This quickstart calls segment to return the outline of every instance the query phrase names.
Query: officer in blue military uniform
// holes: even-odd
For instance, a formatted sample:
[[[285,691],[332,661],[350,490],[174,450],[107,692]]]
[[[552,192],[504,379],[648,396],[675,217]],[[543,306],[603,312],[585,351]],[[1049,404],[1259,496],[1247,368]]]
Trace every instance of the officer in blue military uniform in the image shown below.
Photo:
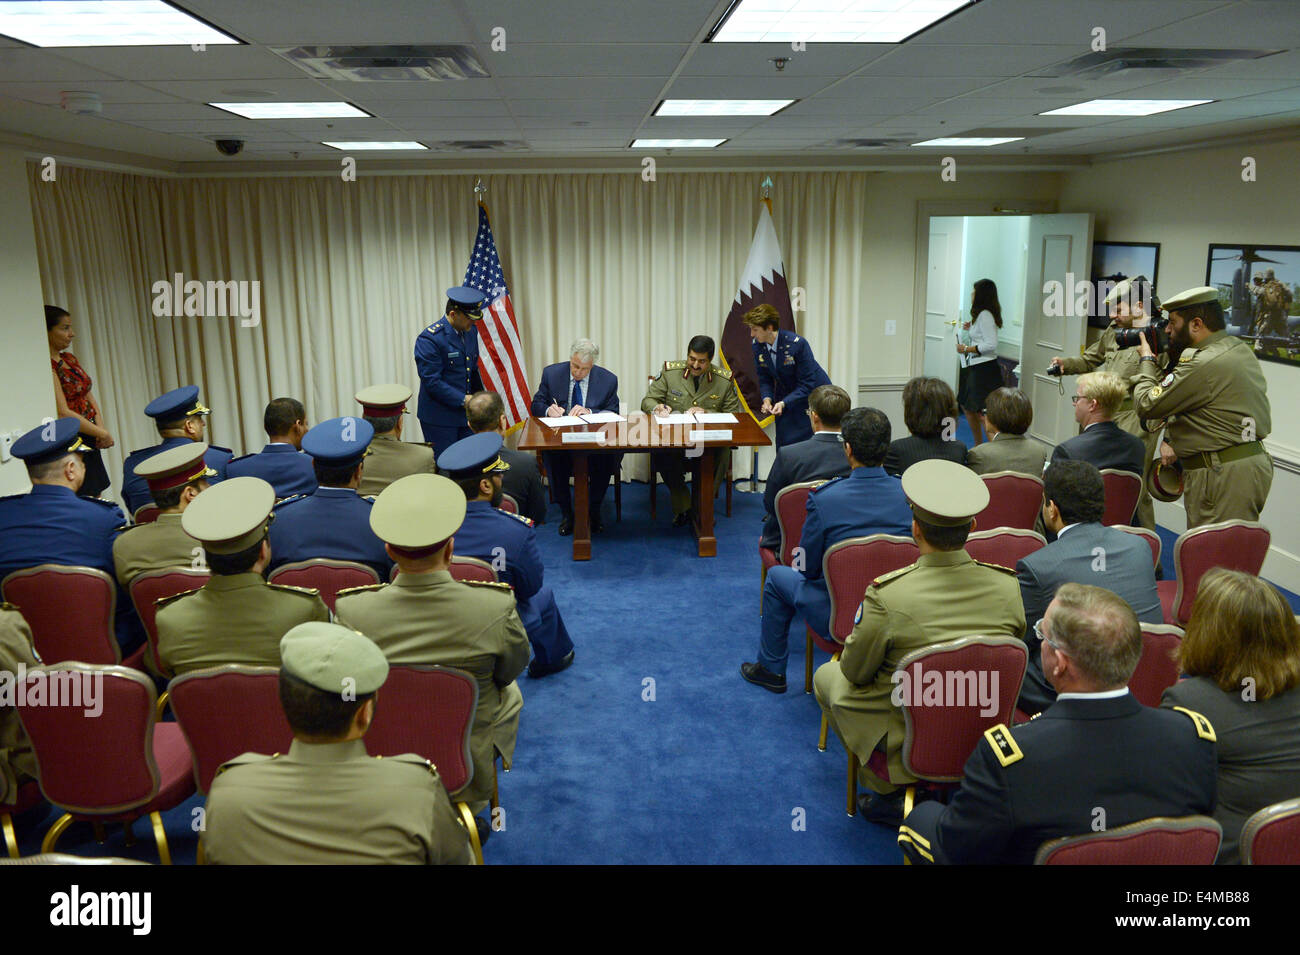
[[[308,429],[305,407],[298,400],[291,398],[277,398],[269,402],[264,412],[264,429],[268,436],[268,442],[261,451],[234,458],[228,463],[226,477],[250,476],[261,478],[273,486],[277,499],[311,494],[317,487],[310,456],[301,451],[302,440]]]
[[[414,354],[421,385],[417,415],[426,441],[432,445],[438,460],[447,447],[472,433],[467,423],[465,408],[468,396],[483,389],[478,363],[479,348],[476,324],[481,318],[485,295],[476,289],[461,286],[447,289],[446,314],[419,335],[415,344]]]
[[[313,427],[302,438],[303,448],[311,458],[319,486],[312,494],[287,498],[276,505],[274,522],[269,531],[271,550],[270,570],[287,563],[319,558],[353,561],[371,566],[385,583],[393,566],[383,544],[370,527],[370,516],[373,499],[360,497],[357,490],[375,429],[361,417],[342,417],[328,420]]]
[[[776,447],[807,441],[812,435],[812,426],[807,414],[809,396],[816,387],[832,383],[817,361],[808,342],[792,331],[779,329],[779,314],[773,306],[765,304],[748,311],[742,320],[750,327],[754,360],[762,400],[761,415],[772,414],[776,417]]]
[[[498,578],[514,588],[518,611],[534,652],[528,671],[530,677],[538,677],[566,669],[574,660],[573,643],[558,610],[551,588],[543,583],[544,568],[531,521],[498,508],[503,494],[500,473],[509,467],[499,456],[504,441],[499,433],[484,432],[456,442],[437,458],[440,472],[459,484],[468,501],[465,519],[455,535],[455,553],[482,559],[497,568]]]
[[[11,453],[25,463],[32,487],[28,493],[0,498],[0,580],[13,571],[47,563],[91,567],[114,576],[113,543],[128,523],[120,508],[111,502],[76,495],[86,476],[81,453],[89,449],[78,436],[78,421],[74,418],[61,418],[30,430],[14,443]],[[119,586],[115,629],[124,653],[131,651],[143,641],[143,629],[127,595]]]
[[[199,400],[199,387],[191,385],[172,390],[151,401],[145,408],[145,414],[153,419],[163,440],[157,445],[131,452],[124,461],[123,497],[132,516],[141,507],[152,502],[152,496],[145,479],[135,473],[136,466],[156,453],[189,441],[204,441],[206,430],[204,418],[211,413]],[[208,481],[213,485],[226,477],[226,468],[233,455],[231,449],[210,445],[205,455],[205,463],[217,474]]]

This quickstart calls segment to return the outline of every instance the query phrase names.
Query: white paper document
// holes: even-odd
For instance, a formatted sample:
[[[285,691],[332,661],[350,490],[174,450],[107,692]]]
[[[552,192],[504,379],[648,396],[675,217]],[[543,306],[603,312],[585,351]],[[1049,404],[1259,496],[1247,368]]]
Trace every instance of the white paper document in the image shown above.
[[[562,444],[604,444],[606,440],[606,436],[604,432],[567,432],[561,436]]]
[[[670,414],[662,416],[650,415],[655,423],[661,425],[675,425],[694,424],[695,420],[694,415],[682,413],[680,414]]]
[[[704,430],[693,430],[688,433],[687,440],[693,442],[730,440],[732,437],[732,430],[728,429],[706,429]]]
[[[543,417],[538,419],[544,424],[550,427],[555,428],[585,424],[586,423],[582,418],[575,416],[560,416],[556,417]]]
[[[580,416],[583,421],[588,424],[601,424],[626,421],[627,419],[615,412],[597,412]]]
[[[735,424],[738,420],[734,414],[730,413],[707,413],[703,412],[695,415],[696,422],[700,424]]]

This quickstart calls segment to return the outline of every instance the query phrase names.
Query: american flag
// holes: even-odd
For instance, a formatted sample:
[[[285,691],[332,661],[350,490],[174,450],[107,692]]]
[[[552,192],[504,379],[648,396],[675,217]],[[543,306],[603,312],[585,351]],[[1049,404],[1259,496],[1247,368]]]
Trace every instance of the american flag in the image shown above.
[[[480,342],[479,370],[486,387],[501,394],[505,405],[508,424],[511,429],[529,417],[529,388],[523,362],[523,352],[517,324],[485,205],[479,203],[478,232],[463,283],[484,293],[487,297],[482,320],[476,324]]]

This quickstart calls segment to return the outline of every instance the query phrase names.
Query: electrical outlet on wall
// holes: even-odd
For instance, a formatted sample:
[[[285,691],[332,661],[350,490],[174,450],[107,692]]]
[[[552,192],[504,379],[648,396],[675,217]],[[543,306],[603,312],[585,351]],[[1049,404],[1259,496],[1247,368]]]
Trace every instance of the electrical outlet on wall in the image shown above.
[[[21,436],[21,432],[0,432],[0,463],[6,463],[11,460],[12,456],[11,448],[14,442]]]
[[[891,336],[896,335],[897,324],[896,320],[886,320],[884,328],[884,334],[887,336]]]

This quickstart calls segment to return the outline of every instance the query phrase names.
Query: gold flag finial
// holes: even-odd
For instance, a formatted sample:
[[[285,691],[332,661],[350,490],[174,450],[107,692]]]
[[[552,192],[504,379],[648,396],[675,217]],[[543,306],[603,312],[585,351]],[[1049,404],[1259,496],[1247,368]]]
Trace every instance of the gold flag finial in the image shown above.
[[[760,197],[765,200],[770,199],[772,190],[774,185],[773,181],[770,175],[764,177],[760,185]]]
[[[481,177],[476,177],[475,183],[473,189],[477,201],[481,202],[483,197],[487,190],[487,188]]]

